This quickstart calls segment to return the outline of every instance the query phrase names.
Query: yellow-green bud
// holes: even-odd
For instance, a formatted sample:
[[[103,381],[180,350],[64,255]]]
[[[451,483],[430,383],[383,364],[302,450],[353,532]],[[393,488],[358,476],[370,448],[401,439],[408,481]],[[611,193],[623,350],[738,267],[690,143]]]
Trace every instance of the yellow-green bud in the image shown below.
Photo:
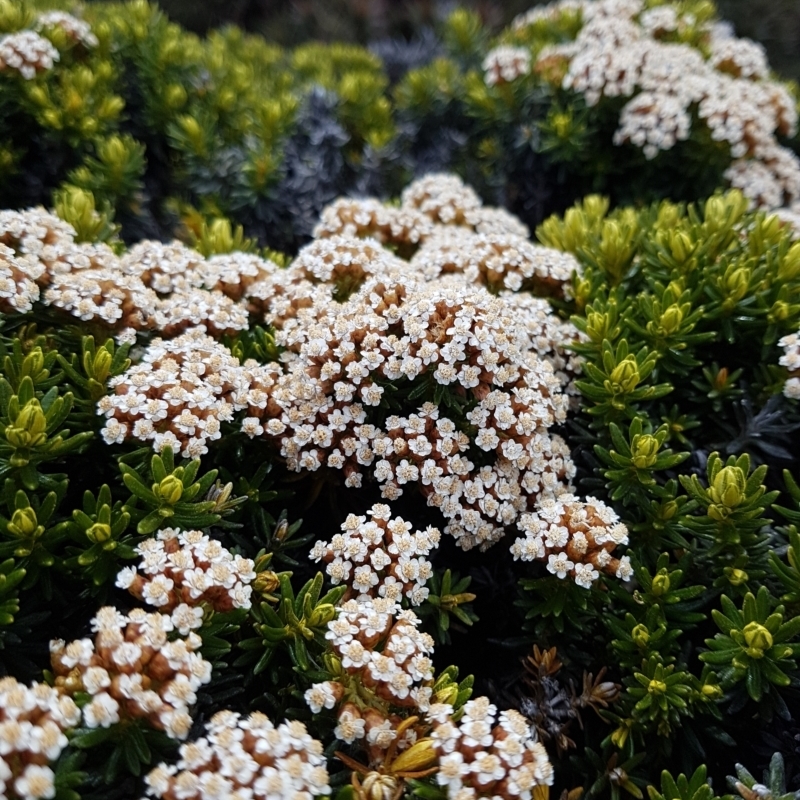
[[[590,312],[587,316],[586,327],[586,331],[591,340],[599,343],[608,337],[608,333],[610,328],[610,319],[607,313]]]
[[[750,280],[750,270],[744,267],[740,267],[730,272],[726,273],[723,283],[723,288],[728,297],[725,303],[726,309],[730,310],[736,302],[745,296],[748,292]]]
[[[734,586],[739,586],[744,584],[748,581],[749,577],[747,572],[741,569],[729,567],[726,567],[724,572],[729,582]]]
[[[640,380],[638,365],[634,356],[628,356],[613,369],[610,376],[611,391],[615,394],[626,394],[632,392],[636,387]]]
[[[746,476],[741,468],[733,466],[726,466],[717,473],[708,492],[713,503],[730,508],[734,508],[743,502],[745,496]]]
[[[790,304],[781,300],[777,300],[773,305],[768,314],[768,322],[781,322],[786,320],[792,312],[792,308]]]
[[[100,348],[95,354],[94,358],[91,364],[91,372],[89,376],[98,382],[105,384],[110,371],[113,358],[110,352],[104,348]]]
[[[170,505],[174,505],[181,499],[184,489],[182,481],[173,475],[168,475],[159,483],[153,485],[153,492],[157,498],[162,500]]]
[[[21,376],[29,376],[34,379],[44,370],[44,357],[41,348],[37,347],[28,354],[23,361],[21,371]]]
[[[31,507],[28,507],[15,510],[8,525],[8,532],[18,538],[25,539],[38,538],[44,530],[43,526],[39,526],[37,516],[35,510]]]
[[[331,604],[326,603],[318,606],[313,610],[311,616],[307,622],[308,625],[312,627],[318,627],[322,625],[325,625],[335,617],[336,613],[336,608]]]
[[[765,651],[770,649],[773,644],[773,639],[772,635],[766,627],[754,621],[747,624],[743,630],[744,637],[747,647],[746,651],[748,656],[752,658],[759,659],[764,657]]]
[[[94,524],[86,530],[86,537],[94,544],[102,543],[107,541],[112,537],[111,525],[99,522]]]
[[[599,195],[587,195],[584,199],[582,204],[588,218],[593,222],[598,221],[604,217],[608,211],[609,207],[609,199]]]
[[[637,624],[632,630],[631,635],[633,642],[640,648],[645,648],[649,642],[650,636],[649,630],[647,628],[644,624]]]
[[[171,84],[166,89],[164,93],[164,100],[166,105],[173,110],[177,110],[181,108],[185,105],[187,98],[186,90],[179,84]]]
[[[681,307],[676,303],[667,308],[660,318],[659,323],[661,330],[667,335],[675,333],[680,327],[684,317],[684,313]]]
[[[680,216],[679,207],[665,200],[659,209],[656,227],[661,230],[673,230],[678,223]]]
[[[706,697],[710,699],[716,699],[722,696],[722,691],[721,687],[715,684],[704,684],[701,688],[701,693]]]
[[[660,512],[660,518],[663,520],[669,520],[673,518],[677,512],[678,508],[677,501],[671,500],[662,505]]]
[[[668,688],[666,683],[662,681],[656,679],[652,679],[649,683],[647,689],[648,693],[655,695],[662,695],[666,693]]]
[[[205,151],[205,144],[203,131],[198,121],[193,116],[185,115],[179,119],[179,125],[182,130],[194,148],[196,155],[203,155]]]
[[[694,248],[692,240],[687,233],[680,231],[675,231],[670,238],[670,248],[673,259],[681,264],[686,262],[693,252]]]
[[[670,590],[670,586],[671,584],[669,574],[663,570],[654,576],[652,583],[651,592],[654,596],[658,597],[662,596]]]
[[[434,696],[434,702],[439,703],[446,703],[452,705],[454,705],[457,699],[458,693],[458,685],[451,683],[436,692]]]
[[[37,399],[30,399],[17,416],[13,424],[7,428],[5,434],[9,444],[16,448],[26,448],[35,447],[42,444],[46,441],[47,420]]]
[[[779,266],[777,277],[779,282],[785,282],[793,280],[800,276],[800,242],[796,242],[789,250]]]
[[[655,463],[660,445],[656,437],[650,434],[640,434],[633,437],[631,448],[633,465],[638,469],[645,469],[651,466]]]

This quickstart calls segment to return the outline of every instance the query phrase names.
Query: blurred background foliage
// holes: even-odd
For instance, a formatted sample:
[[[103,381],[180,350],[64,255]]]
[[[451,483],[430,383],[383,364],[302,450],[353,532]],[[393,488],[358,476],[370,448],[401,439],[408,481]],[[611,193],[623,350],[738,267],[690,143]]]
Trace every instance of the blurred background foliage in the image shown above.
[[[227,24],[236,24],[286,46],[293,46],[311,39],[356,42],[364,45],[386,38],[400,37],[413,39],[442,20],[457,6],[468,7],[478,12],[488,26],[497,29],[509,23],[514,16],[539,3],[534,0],[463,0],[458,3],[447,0],[202,0],[158,0],[160,6],[176,21],[198,33]],[[762,42],[768,50],[770,64],[783,76],[800,80],[800,2],[796,0],[718,0],[719,15],[733,24],[737,34]]]

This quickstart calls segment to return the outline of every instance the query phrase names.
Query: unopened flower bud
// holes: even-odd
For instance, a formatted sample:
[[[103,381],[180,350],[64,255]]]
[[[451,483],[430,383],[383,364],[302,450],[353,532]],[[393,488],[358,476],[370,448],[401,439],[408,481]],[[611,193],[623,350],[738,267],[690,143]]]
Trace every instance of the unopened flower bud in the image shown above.
[[[111,525],[99,522],[94,524],[86,530],[86,537],[94,544],[106,542],[112,537]]]
[[[738,568],[726,567],[724,572],[729,582],[734,586],[739,586],[744,584],[748,581],[749,577],[747,572]]]
[[[773,323],[778,322],[782,322],[789,318],[789,317],[792,312],[792,308],[790,304],[781,300],[777,300],[773,305],[768,314],[768,320]]]
[[[653,578],[651,590],[652,594],[657,597],[662,596],[670,590],[670,578],[668,573],[664,570],[662,570]]]
[[[688,234],[682,231],[678,231],[673,233],[670,237],[669,243],[672,256],[677,262],[682,263],[686,262],[691,255],[694,249],[693,243]]]
[[[773,639],[772,635],[766,627],[754,621],[747,624],[743,631],[744,638],[747,645],[747,654],[752,658],[759,659],[764,657],[765,651],[770,649],[773,644]]]
[[[717,699],[722,696],[722,690],[720,686],[715,684],[707,684],[702,685],[701,692],[702,694],[709,699]]]
[[[778,274],[778,282],[781,283],[795,280],[800,274],[800,242],[796,242],[788,251],[786,255],[779,265]]]
[[[24,376],[38,377],[44,368],[44,357],[41,348],[37,347],[32,350],[25,358],[22,363],[21,374]]]
[[[681,307],[677,304],[673,304],[665,310],[659,321],[660,327],[664,334],[669,335],[675,333],[680,327],[683,321],[684,313]]]
[[[280,582],[277,574],[268,569],[258,573],[254,581],[253,586],[255,591],[263,596],[271,595],[278,589]]]
[[[656,679],[652,679],[649,683],[647,689],[648,693],[655,695],[662,695],[666,693],[668,688],[666,683],[662,681]]]
[[[640,434],[633,437],[631,449],[633,464],[638,469],[646,469],[650,467],[655,463],[660,445],[655,436],[648,434]]]
[[[182,497],[184,487],[182,481],[173,475],[168,475],[159,483],[153,485],[153,492],[155,496],[170,505],[176,504]]]
[[[709,496],[715,504],[724,506],[728,508],[736,508],[745,498],[746,476],[741,468],[733,466],[727,466],[720,470],[714,479],[712,485],[709,489]]]
[[[36,512],[32,507],[28,507],[15,510],[8,525],[8,532],[17,537],[23,539],[37,538],[45,530],[38,523]]]
[[[365,776],[361,782],[362,794],[365,800],[391,800],[396,796],[398,788],[398,782],[396,778],[390,775],[385,775],[378,772],[370,772]]]
[[[104,348],[100,348],[95,354],[91,364],[91,371],[88,376],[99,382],[105,384],[110,371],[113,358],[110,352]]]
[[[640,376],[637,363],[635,357],[631,355],[627,357],[616,366],[611,372],[610,381],[606,382],[611,384],[610,389],[615,394],[624,394],[631,393],[636,387],[640,380]]]
[[[307,622],[310,627],[315,627],[325,625],[333,619],[336,615],[336,608],[334,605],[326,603],[317,606],[312,612],[311,616]]]
[[[633,642],[640,648],[645,648],[649,642],[650,634],[648,628],[643,624],[638,624],[632,630],[631,635]]]
[[[47,420],[37,399],[30,399],[21,410],[13,424],[6,429],[5,435],[8,442],[15,448],[26,448],[35,447],[44,443],[46,439]]]

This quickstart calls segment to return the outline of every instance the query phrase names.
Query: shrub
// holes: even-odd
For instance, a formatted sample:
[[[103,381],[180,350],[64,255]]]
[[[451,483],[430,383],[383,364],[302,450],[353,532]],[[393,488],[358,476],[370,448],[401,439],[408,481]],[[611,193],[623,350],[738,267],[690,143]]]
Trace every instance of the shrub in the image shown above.
[[[716,195],[700,205],[616,209],[595,195],[541,224],[532,243],[519,219],[490,207],[452,175],[410,184],[398,205],[341,199],[325,210],[313,241],[283,267],[254,253],[202,254],[177,243],[142,242],[122,252],[79,239],[73,227],[41,209],[3,213],[3,374],[0,390],[3,670],[4,791],[12,797],[162,797],[326,795],[369,797],[546,797],[549,785],[574,796],[712,796],[733,763],[770,764],[773,797],[785,791],[783,766],[796,759],[800,491],[793,478],[795,433],[800,427],[794,394],[799,248],[780,217],[752,211],[740,191]],[[730,786],[747,799],[762,790],[743,766]]]

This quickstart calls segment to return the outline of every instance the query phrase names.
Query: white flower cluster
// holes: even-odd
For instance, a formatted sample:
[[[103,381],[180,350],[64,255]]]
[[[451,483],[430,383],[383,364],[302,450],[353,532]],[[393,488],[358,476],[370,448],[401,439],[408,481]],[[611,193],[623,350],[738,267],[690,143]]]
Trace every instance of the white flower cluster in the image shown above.
[[[125,567],[118,573],[116,585],[163,612],[171,612],[174,626],[184,635],[201,626],[203,613],[201,605],[206,604],[218,612],[223,613],[238,608],[250,609],[251,605],[252,583],[255,578],[254,561],[238,555],[234,555],[217,541],[197,530],[187,531],[167,528],[159,531],[156,537],[147,539],[137,545],[136,550],[142,559],[138,567]]]
[[[38,73],[51,69],[60,56],[58,51],[49,40],[32,30],[24,30],[9,34],[0,38],[0,71],[13,70],[17,72],[26,80],[32,80]]]
[[[166,336],[174,336],[200,325],[213,335],[231,334],[248,328],[251,303],[245,296],[249,289],[280,270],[275,263],[247,253],[233,253],[205,258],[180,243],[141,242],[119,258],[106,244],[75,243],[75,229],[42,209],[31,209],[24,211],[0,211],[0,311],[28,311],[44,289],[42,299],[45,304],[60,308],[84,321],[97,320],[119,332],[122,340],[132,341],[136,331],[155,329]]]
[[[63,731],[76,727],[82,715],[73,700],[44,683],[35,683],[29,688],[12,677],[0,678],[0,797],[10,800],[36,800],[55,797],[55,775],[49,764],[57,761],[68,741]]]
[[[97,36],[93,33],[88,23],[68,13],[60,11],[51,11],[40,14],[37,18],[34,26],[38,32],[50,28],[60,28],[72,42],[80,44],[87,48],[96,47],[99,43]]]
[[[545,562],[549,572],[562,579],[570,576],[578,586],[588,589],[599,577],[601,571],[628,582],[633,573],[629,557],[616,558],[611,554],[615,547],[628,544],[628,530],[613,510],[601,501],[591,497],[583,501],[570,494],[564,494],[555,499],[546,497],[539,502],[535,513],[522,514],[517,524],[526,537],[516,539],[510,550],[516,560]]]
[[[323,560],[326,564],[326,572],[333,585],[346,584],[350,595],[384,597],[399,603],[405,595],[413,605],[420,605],[429,594],[426,584],[432,574],[432,564],[425,558],[439,544],[440,530],[430,526],[423,531],[412,531],[411,523],[392,515],[390,507],[384,504],[375,504],[366,512],[369,517],[350,514],[341,527],[342,533],[335,535],[330,542],[317,541],[310,553],[310,558],[316,562]]]
[[[193,329],[178,337],[167,341],[157,338],[148,345],[140,362],[131,366],[125,373],[109,380],[109,388],[115,392],[100,399],[96,412],[108,417],[101,434],[107,443],[119,443],[130,437],[152,442],[154,449],[160,452],[166,445],[188,458],[197,458],[208,452],[208,442],[221,438],[221,423],[233,420],[234,412],[245,407],[247,397],[248,373],[226,347],[216,342],[201,329]]]
[[[582,272],[580,264],[572,254],[534,244],[526,238],[509,233],[474,233],[464,227],[453,226],[440,228],[424,242],[409,263],[428,280],[434,280],[444,274],[461,274],[466,282],[485,285],[492,291],[531,291],[569,297],[571,277]]]
[[[499,45],[490,51],[485,58],[482,65],[484,71],[486,84],[490,86],[511,82],[530,73],[531,69],[531,54],[528,49],[506,45]]]
[[[779,346],[784,349],[784,353],[779,360],[780,365],[786,367],[789,371],[790,375],[783,387],[783,394],[787,397],[794,399],[800,399],[800,333],[794,333],[783,337],[778,341]]]
[[[291,721],[275,726],[264,713],[254,712],[244,718],[232,711],[220,711],[207,722],[205,737],[181,745],[177,764],[160,764],[145,777],[148,796],[167,800],[308,800],[331,793],[331,789],[322,744],[308,734],[306,727],[300,721]]]
[[[56,689],[70,695],[80,691],[91,696],[91,700],[81,708],[83,726],[90,728],[107,728],[125,719],[146,718],[151,725],[174,739],[185,739],[193,723],[188,709],[195,703],[197,690],[211,679],[211,664],[197,652],[202,642],[197,634],[190,631],[187,636],[174,637],[175,623],[170,615],[133,609],[127,615],[110,606],[100,609],[91,624],[95,639],[85,638],[68,643],[55,639],[49,644]]]
[[[452,720],[452,707],[446,704],[438,704],[428,713],[434,724],[431,734],[439,759],[439,768],[436,774],[437,783],[443,787],[449,800],[476,800],[480,797],[493,798],[531,800],[535,787],[553,785],[553,770],[545,749],[532,735],[529,723],[519,712],[512,710],[498,712],[496,707],[485,697],[478,697],[467,702],[458,723]]]
[[[40,299],[40,289],[46,287],[55,277],[72,271],[105,266],[113,262],[114,255],[110,248],[102,244],[94,245],[74,242],[75,231],[71,226],[40,208],[24,211],[0,210],[0,310],[5,313],[30,311],[33,303]]]
[[[575,471],[563,440],[548,435],[547,428],[565,419],[569,402],[551,365],[533,354],[525,330],[507,312],[504,303],[481,288],[450,284],[375,281],[368,282],[341,309],[333,320],[310,329],[287,373],[260,385],[257,377],[248,394],[248,414],[242,427],[249,436],[264,435],[277,441],[290,469],[314,471],[324,466],[344,470],[347,486],[360,486],[365,469],[380,482],[385,499],[397,499],[406,484],[419,484],[430,505],[438,507],[450,522],[445,530],[458,538],[462,547],[487,546],[541,493],[559,493]],[[476,433],[467,437],[458,420],[447,417],[430,401],[408,416],[390,415],[382,426],[367,422],[367,410],[380,405],[386,385],[399,381],[418,383],[424,381],[464,398],[470,409],[463,420]],[[465,453],[475,445],[491,463],[479,469]]]
[[[327,238],[335,236],[370,238],[393,248],[404,258],[413,254],[414,250],[431,236],[442,232],[443,228],[455,225],[477,233],[529,237],[530,231],[519,219],[502,208],[483,206],[479,198],[455,175],[429,175],[412,182],[406,190],[406,203],[400,207],[387,205],[374,198],[340,198],[323,210],[320,222],[314,230],[314,238]],[[434,194],[431,190],[431,185],[441,180],[446,184]],[[439,206],[443,203],[450,203],[450,207],[440,213]],[[427,211],[419,210],[423,205]]]
[[[326,635],[345,672],[358,679],[350,684],[358,686],[360,691],[368,690],[378,699],[396,706],[424,711],[428,709],[432,693],[433,669],[431,658],[434,643],[430,635],[417,631],[420,620],[412,610],[400,610],[399,605],[387,598],[362,597],[344,602],[337,610],[337,616],[329,623]],[[351,744],[356,738],[366,738],[367,744],[377,744],[384,750],[396,736],[389,721],[384,719],[376,722],[380,728],[371,732],[372,719],[359,723],[361,716],[347,702],[340,711],[336,737]],[[344,687],[334,680],[312,685],[304,697],[310,708],[317,714],[323,708],[332,709],[346,694]]]
[[[583,24],[574,42],[545,47],[537,57],[540,67],[563,58],[567,64],[562,87],[581,93],[590,106],[604,98],[627,97],[614,138],[615,145],[630,142],[641,148],[648,159],[688,138],[697,119],[706,126],[714,140],[727,143],[734,160],[725,177],[756,204],[773,208],[800,197],[800,161],[792,151],[778,144],[777,135],[794,135],[797,128],[796,103],[783,85],[770,79],[763,48],[748,40],[737,39],[723,25],[702,25],[671,3],[646,9],[644,0],[561,0],[516,23],[517,30],[547,16],[554,19],[561,13],[581,13]],[[697,31],[704,38],[707,55],[700,49],[679,40],[683,32]]]
[[[386,205],[374,198],[357,199],[347,198],[340,198],[323,210],[320,221],[314,230],[313,235],[315,239],[344,235],[350,237],[373,238],[383,245],[390,244],[398,246],[416,246],[433,232],[434,224],[428,216],[413,208],[400,208]]]
[[[431,173],[416,180],[403,190],[401,198],[401,208],[422,212],[435,222],[446,225],[470,225],[468,218],[471,212],[475,212],[482,207],[482,201],[472,188],[464,184],[458,176],[446,173]]]

